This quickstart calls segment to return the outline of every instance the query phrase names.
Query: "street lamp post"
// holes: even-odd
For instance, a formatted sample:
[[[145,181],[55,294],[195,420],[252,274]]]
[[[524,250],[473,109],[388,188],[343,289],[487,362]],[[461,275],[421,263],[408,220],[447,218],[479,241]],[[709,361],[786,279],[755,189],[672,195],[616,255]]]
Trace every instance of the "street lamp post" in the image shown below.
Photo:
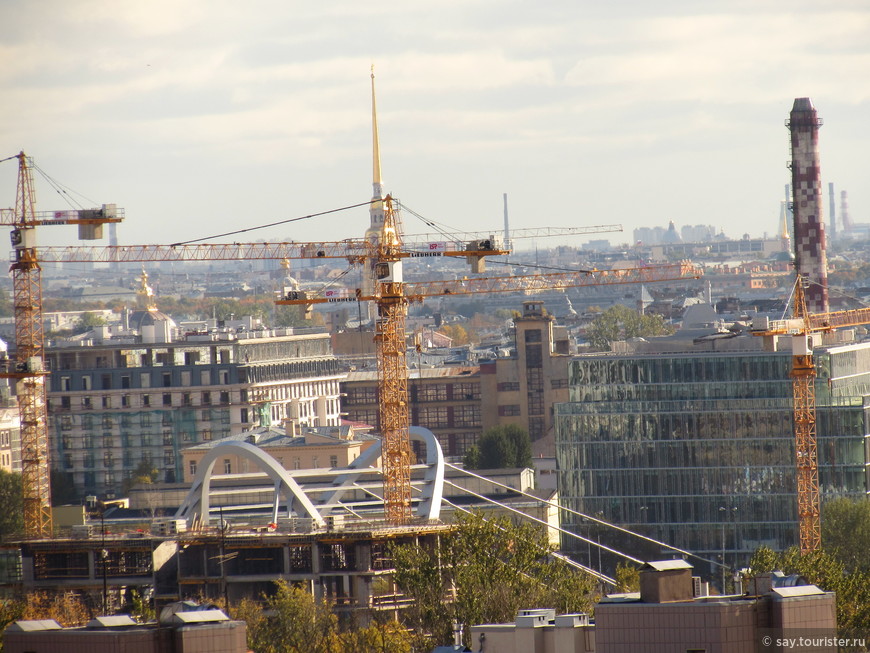
[[[721,520],[720,524],[721,528],[721,582],[722,594],[725,594],[726,573],[725,552],[725,526],[729,516],[736,515],[737,507],[733,506],[729,509],[720,505],[719,510],[721,514]],[[735,533],[736,531],[736,524],[735,526]]]
[[[101,543],[101,552],[100,552],[102,563],[102,582],[103,586],[102,595],[102,614],[107,615],[107,564],[108,552],[106,548],[105,535],[104,518],[105,506],[100,503]]]

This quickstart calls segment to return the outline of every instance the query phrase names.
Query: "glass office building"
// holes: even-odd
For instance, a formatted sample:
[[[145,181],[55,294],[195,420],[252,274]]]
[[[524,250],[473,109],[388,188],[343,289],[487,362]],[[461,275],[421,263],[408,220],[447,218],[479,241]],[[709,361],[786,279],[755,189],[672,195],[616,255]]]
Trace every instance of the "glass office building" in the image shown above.
[[[779,549],[798,544],[797,509],[790,352],[733,351],[723,352],[685,351],[667,354],[600,354],[577,357],[569,366],[570,402],[556,405],[556,447],[560,496],[566,507],[603,518],[713,560],[724,558],[728,565],[739,569],[760,544]],[[868,488],[868,413],[863,396],[870,394],[870,344],[860,344],[817,350],[817,425],[820,479],[823,500],[837,496],[863,496]],[[584,535],[590,526],[581,519],[563,512],[564,527]],[[567,537],[563,548],[586,556],[586,545]],[[643,560],[656,553],[642,547],[634,553]],[[629,541],[619,540],[621,551],[631,545]]]

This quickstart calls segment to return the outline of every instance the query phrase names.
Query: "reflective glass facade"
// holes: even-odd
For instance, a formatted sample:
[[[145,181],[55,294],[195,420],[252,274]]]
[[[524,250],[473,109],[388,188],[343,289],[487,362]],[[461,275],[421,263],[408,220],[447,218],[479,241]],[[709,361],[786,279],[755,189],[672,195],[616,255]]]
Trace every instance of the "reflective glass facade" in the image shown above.
[[[673,354],[637,355],[598,354],[577,358],[569,364],[570,402],[555,406],[559,492],[565,506],[612,521],[712,559],[719,559],[724,548],[728,565],[743,566],[751,553],[763,543],[778,549],[798,543],[790,352],[694,352]],[[864,494],[867,488],[867,416],[862,395],[870,392],[870,344],[817,351],[817,421],[821,486],[824,497]],[[566,513],[562,516],[567,528],[585,534],[588,527]],[[577,549],[576,539],[565,540],[566,550]]]

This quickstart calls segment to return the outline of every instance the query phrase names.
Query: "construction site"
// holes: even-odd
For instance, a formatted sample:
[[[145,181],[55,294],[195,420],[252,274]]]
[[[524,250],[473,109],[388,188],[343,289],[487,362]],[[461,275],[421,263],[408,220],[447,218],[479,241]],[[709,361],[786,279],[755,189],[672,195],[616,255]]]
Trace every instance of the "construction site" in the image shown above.
[[[521,296],[550,289],[692,281],[703,271],[689,262],[596,270],[486,277],[486,258],[510,254],[509,241],[490,234],[442,235],[442,240],[405,241],[397,204],[381,185],[372,77],[372,110],[375,150],[371,225],[363,239],[308,243],[191,244],[91,247],[37,247],[36,233],[48,225],[78,225],[80,239],[100,239],[103,226],[119,222],[125,213],[112,204],[91,210],[37,213],[29,158],[19,153],[19,181],[15,209],[2,212],[0,223],[13,228],[13,274],[16,343],[2,375],[14,383],[20,412],[25,535],[0,550],[0,582],[11,588],[80,590],[102,601],[104,611],[120,605],[131,588],[160,605],[191,597],[223,598],[231,602],[270,592],[276,579],[283,578],[335,603],[337,610],[363,620],[378,612],[397,612],[408,605],[392,580],[391,546],[410,542],[432,550],[451,527],[442,506],[468,510],[450,495],[448,473],[459,469],[446,461],[435,435],[409,421],[407,306],[431,297],[513,292]],[[194,345],[173,344],[161,335],[161,320],[154,302],[142,308],[147,316],[131,344],[118,345],[114,367],[136,373],[101,374],[99,393],[92,398],[89,378],[108,365],[81,352],[71,357],[45,355],[40,262],[147,263],[170,261],[331,259],[343,260],[364,270],[359,288],[329,288],[319,294],[296,287],[283,288],[275,304],[300,307],[308,315],[318,304],[363,304],[373,321],[378,380],[377,417],[373,435],[344,463],[308,470],[277,459],[251,438],[230,438],[279,423],[295,434],[340,426],[339,374],[330,360],[326,339],[313,334],[286,333],[269,342],[223,343],[217,335],[201,334],[209,355],[194,355]],[[754,331],[775,349],[778,335],[794,340],[793,383],[801,550],[820,548],[819,493],[815,431],[813,335],[870,322],[864,310],[830,313],[824,292],[824,241],[803,232],[817,228],[817,214],[806,216],[806,204],[821,194],[809,189],[794,214],[798,256],[793,319],[756,324]],[[53,524],[49,471],[52,466],[46,393],[49,376],[59,392],[80,393],[81,405],[60,404],[71,416],[102,409],[103,476],[89,476],[96,465],[71,437],[89,438],[87,423],[60,420],[55,455],[70,455],[70,468],[81,468],[81,484],[118,484],[108,471],[119,457],[126,471],[159,455],[167,480],[187,486],[173,513],[141,522],[114,523],[109,514],[110,497],[93,497],[86,520],[66,531]],[[511,499],[541,500],[524,490],[480,479],[483,488],[463,491],[503,514],[518,515],[640,565],[646,562],[559,527],[558,505],[542,500],[554,517],[541,520],[511,505]],[[406,281],[403,264],[435,255],[467,261],[469,274],[440,281]],[[792,116],[794,172],[813,167],[814,108],[798,101]],[[124,430],[106,417],[149,413],[152,407],[160,411],[162,443],[143,439],[152,433],[136,430],[134,440],[123,440]],[[205,422],[224,424],[214,445],[186,469],[180,449],[215,439]],[[530,395],[543,392],[542,364],[531,356],[536,372],[525,380]],[[616,582],[602,570],[572,562],[606,586]],[[574,511],[583,521],[630,533],[595,515]],[[695,555],[649,538],[643,539],[678,556]],[[295,382],[282,386],[277,380],[294,364]],[[795,189],[819,182],[800,178]],[[242,470],[227,461],[246,460]],[[804,278],[815,282],[805,291]]]

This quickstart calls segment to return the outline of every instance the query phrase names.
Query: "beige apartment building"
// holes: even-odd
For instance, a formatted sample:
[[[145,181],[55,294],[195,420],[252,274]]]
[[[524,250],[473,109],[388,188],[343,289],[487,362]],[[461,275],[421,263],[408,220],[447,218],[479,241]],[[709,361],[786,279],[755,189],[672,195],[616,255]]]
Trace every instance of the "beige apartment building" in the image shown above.
[[[184,482],[189,484],[195,477],[200,461],[215,445],[229,441],[242,441],[255,444],[273,457],[287,470],[345,468],[378,439],[368,433],[369,428],[346,424],[328,427],[302,427],[296,436],[291,422],[289,430],[283,427],[258,427],[246,432],[229,436],[220,440],[204,442],[182,450]],[[240,474],[258,472],[259,468],[244,457],[228,454],[216,465],[215,474]]]
[[[20,421],[18,408],[12,405],[0,408],[0,469],[8,472],[21,473]]]
[[[542,300],[523,301],[523,313],[514,320],[516,352],[515,356],[482,362],[480,368],[482,431],[497,425],[515,424],[527,430],[534,444],[552,433],[554,424],[552,407],[554,403],[568,401],[568,362],[571,357],[566,328],[554,325],[555,318],[546,311]]]

